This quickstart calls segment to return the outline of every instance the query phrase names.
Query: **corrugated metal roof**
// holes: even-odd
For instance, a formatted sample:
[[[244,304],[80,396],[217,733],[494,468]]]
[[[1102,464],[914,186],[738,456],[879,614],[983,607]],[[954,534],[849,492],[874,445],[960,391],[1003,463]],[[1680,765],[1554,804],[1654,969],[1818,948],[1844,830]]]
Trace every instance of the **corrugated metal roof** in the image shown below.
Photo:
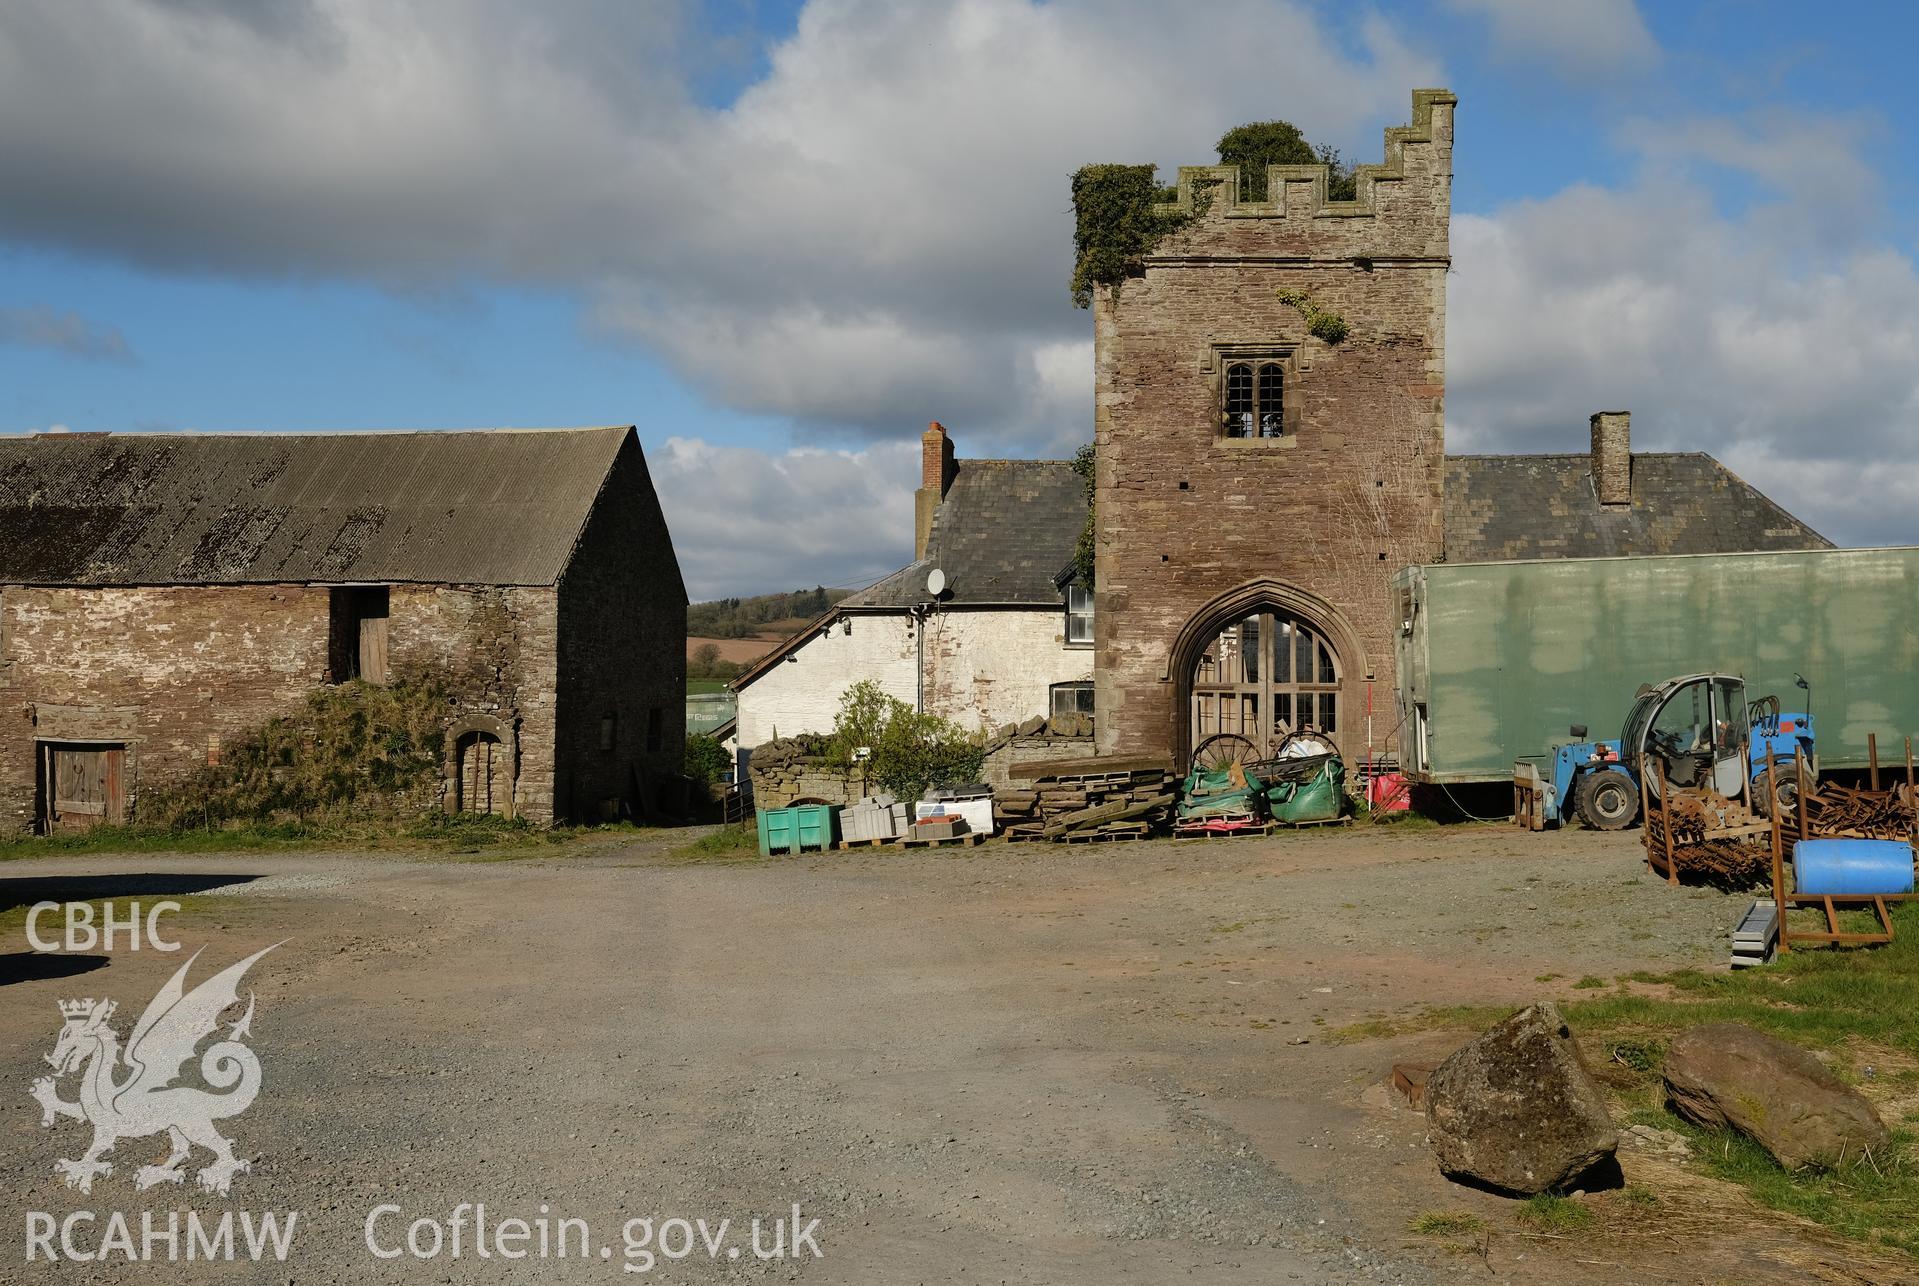
[[[622,444],[634,433],[630,426],[592,429],[381,433],[52,435],[0,439],[0,583],[94,585],[341,582],[345,581],[543,585],[557,583]]]

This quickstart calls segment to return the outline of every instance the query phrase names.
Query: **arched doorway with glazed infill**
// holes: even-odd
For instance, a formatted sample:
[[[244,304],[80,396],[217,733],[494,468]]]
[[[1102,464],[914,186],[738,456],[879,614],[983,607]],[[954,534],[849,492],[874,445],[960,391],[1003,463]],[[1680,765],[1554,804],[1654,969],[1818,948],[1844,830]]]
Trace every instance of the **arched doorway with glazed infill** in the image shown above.
[[[1174,649],[1172,673],[1180,683],[1175,742],[1180,762],[1223,760],[1254,761],[1278,756],[1291,742],[1306,737],[1341,748],[1341,737],[1355,721],[1347,685],[1367,668],[1363,650],[1336,610],[1302,591],[1264,582],[1226,594],[1192,618]]]
[[[1215,738],[1230,738],[1254,759],[1273,758],[1296,732],[1336,738],[1340,729],[1341,674],[1337,655],[1331,644],[1308,623],[1290,615],[1267,611],[1250,615],[1220,631],[1195,665],[1188,704],[1191,718],[1189,737],[1196,754]]]

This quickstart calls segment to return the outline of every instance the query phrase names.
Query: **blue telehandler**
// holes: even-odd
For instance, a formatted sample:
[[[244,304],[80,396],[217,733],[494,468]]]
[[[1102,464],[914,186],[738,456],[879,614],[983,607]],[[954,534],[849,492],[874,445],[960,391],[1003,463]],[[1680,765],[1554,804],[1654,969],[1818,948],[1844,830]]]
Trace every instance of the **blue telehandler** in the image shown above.
[[[1642,781],[1648,756],[1660,761],[1660,779],[1682,789],[1710,789],[1728,798],[1741,799],[1757,812],[1769,813],[1771,804],[1765,771],[1767,751],[1785,765],[1801,752],[1815,765],[1812,715],[1807,711],[1782,713],[1775,695],[1746,703],[1743,680],[1739,676],[1706,673],[1680,676],[1640,689],[1617,740],[1591,740],[1584,725],[1573,725],[1570,741],[1555,743],[1547,754],[1521,757],[1514,766],[1515,822],[1533,830],[1545,829],[1574,814],[1595,829],[1620,830],[1639,819]],[[1795,803],[1792,777],[1779,781],[1780,805],[1788,809]],[[1796,674],[1797,685],[1811,697],[1808,683]]]

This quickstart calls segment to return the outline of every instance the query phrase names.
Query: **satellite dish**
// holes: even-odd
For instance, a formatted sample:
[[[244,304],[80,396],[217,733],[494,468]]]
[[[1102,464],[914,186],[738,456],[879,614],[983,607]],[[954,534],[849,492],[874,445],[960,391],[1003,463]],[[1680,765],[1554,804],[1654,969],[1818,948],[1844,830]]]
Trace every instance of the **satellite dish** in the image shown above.
[[[946,585],[946,580],[943,570],[934,567],[929,573],[926,584],[927,591],[932,597],[937,598],[944,592]]]

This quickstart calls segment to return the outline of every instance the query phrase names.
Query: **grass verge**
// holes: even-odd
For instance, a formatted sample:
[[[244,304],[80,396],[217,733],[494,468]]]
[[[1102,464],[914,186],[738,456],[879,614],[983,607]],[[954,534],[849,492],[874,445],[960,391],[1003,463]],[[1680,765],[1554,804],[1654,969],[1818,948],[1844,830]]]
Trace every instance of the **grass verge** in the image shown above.
[[[1694,1145],[1694,1165],[1745,1190],[1761,1205],[1813,1221],[1851,1239],[1919,1255],[1919,1138],[1884,1111],[1885,1096],[1919,1089],[1919,904],[1901,904],[1892,910],[1896,936],[1891,945],[1860,949],[1806,949],[1781,955],[1773,965],[1740,971],[1636,972],[1606,989],[1583,977],[1560,1007],[1615,1095],[1624,1123],[1648,1124],[1682,1133]],[[1675,1035],[1702,1023],[1741,1023],[1822,1053],[1837,1075],[1868,1087],[1893,1126],[1894,1147],[1844,1170],[1784,1170],[1756,1143],[1736,1133],[1707,1132],[1690,1125],[1665,1109],[1661,1068],[1665,1049]],[[1331,1039],[1348,1043],[1441,1028],[1479,1031],[1512,1011],[1509,1007],[1434,1007],[1411,1015],[1367,1020],[1331,1032]],[[1521,1217],[1543,1229],[1564,1210],[1530,1201]]]
[[[364,850],[479,855],[485,860],[539,855],[586,838],[636,834],[649,829],[625,823],[591,827],[538,828],[522,821],[487,815],[433,813],[419,819],[386,824],[364,821],[348,823],[308,822],[257,823],[227,827],[175,829],[153,826],[102,826],[69,835],[27,836],[0,841],[0,862],[69,855],[153,853],[213,853],[305,850],[334,847]]]
[[[718,862],[760,860],[757,831],[753,828],[734,825],[724,825],[710,831],[698,839],[675,850],[672,857],[687,862]]]

